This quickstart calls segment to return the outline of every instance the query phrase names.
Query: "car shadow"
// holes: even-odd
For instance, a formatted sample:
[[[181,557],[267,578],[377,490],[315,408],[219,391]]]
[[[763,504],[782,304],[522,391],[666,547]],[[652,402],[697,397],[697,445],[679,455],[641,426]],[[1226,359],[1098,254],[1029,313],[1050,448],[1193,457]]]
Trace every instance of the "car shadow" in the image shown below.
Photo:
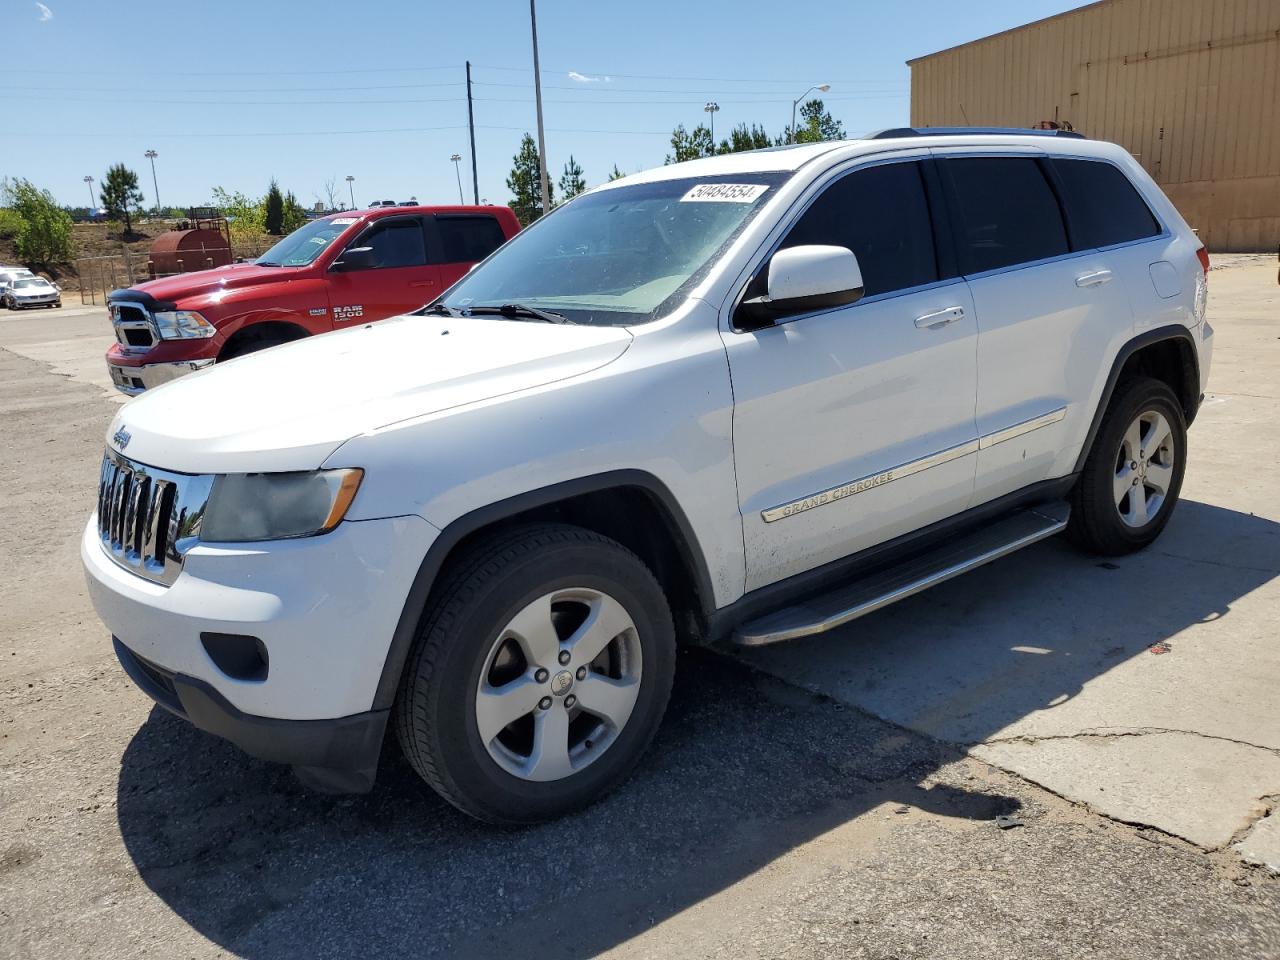
[[[875,685],[896,669],[888,689],[916,691],[909,711],[954,719],[957,747],[772,679],[735,660],[704,650],[683,650],[667,719],[637,774],[607,799],[576,815],[528,829],[499,829],[473,822],[436,797],[388,744],[376,789],[368,796],[337,798],[308,793],[284,769],[261,763],[156,708],[125,750],[118,786],[118,819],[125,846],[146,885],[199,932],[228,951],[253,958],[413,955],[588,957],[608,949],[734,884],[807,841],[884,806],[917,808],[941,816],[985,822],[1018,809],[1014,797],[923,781],[963,754],[963,747],[1063,698],[1123,660],[1205,618],[1226,615],[1235,600],[1274,578],[1280,524],[1202,504],[1183,503],[1161,542],[1138,563],[1085,558],[1053,543],[1039,546],[1031,563],[1009,558],[989,568],[981,588],[985,618],[970,614],[944,631],[914,633],[895,629],[888,610],[867,619],[870,634],[888,633],[901,652],[843,680]],[[1118,639],[1115,631],[1073,630],[1071,651],[1048,668],[988,671],[957,699],[956,682],[983,655],[997,656],[987,617],[1017,622],[1037,606],[1023,579],[1040,564],[1079,581],[1091,605],[1122,601],[1125,590],[1088,587],[1095,575],[1172,579],[1161,602],[1143,604],[1140,635]],[[1177,555],[1185,547],[1201,557],[1235,558],[1208,576]],[[922,617],[934,601],[926,594],[898,605],[906,616]],[[977,601],[953,583],[943,607]],[[907,655],[903,650],[928,646],[932,655]],[[1035,614],[1051,623],[1054,609]]]

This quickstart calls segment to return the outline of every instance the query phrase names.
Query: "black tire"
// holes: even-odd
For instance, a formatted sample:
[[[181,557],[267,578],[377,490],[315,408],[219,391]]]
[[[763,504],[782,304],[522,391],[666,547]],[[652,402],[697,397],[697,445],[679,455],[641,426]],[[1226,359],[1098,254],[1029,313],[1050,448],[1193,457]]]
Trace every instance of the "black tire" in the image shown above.
[[[258,338],[246,338],[230,345],[225,349],[222,355],[218,357],[218,362],[223,362],[260,351],[289,342],[292,340],[275,336],[269,336]]]
[[[1083,549],[1102,555],[1122,555],[1144,548],[1157,538],[1168,522],[1177,503],[1185,470],[1187,451],[1187,433],[1183,410],[1171,388],[1164,382],[1148,377],[1130,379],[1118,386],[1101,424],[1079,479],[1072,493],[1072,511],[1067,532],[1070,539]],[[1118,471],[1126,466],[1121,461],[1126,433],[1134,422],[1151,414],[1160,414],[1168,424],[1172,441],[1169,458],[1172,474],[1159,505],[1145,522],[1135,525],[1126,522],[1122,515],[1122,508],[1116,496]],[[1144,482],[1145,474],[1137,480]]]
[[[402,749],[411,766],[446,800],[472,817],[495,824],[526,824],[554,818],[588,805],[619,784],[629,774],[653,738],[666,707],[674,674],[675,634],[668,602],[654,576],[634,554],[613,540],[582,528],[557,523],[518,527],[477,544],[451,564],[433,593],[403,674],[394,710],[394,723]],[[563,779],[535,783],[509,773],[491,756],[479,732],[475,706],[481,678],[500,635],[518,611],[549,592],[577,587],[601,591],[622,605],[634,624],[643,664],[636,701],[625,724],[598,757]]]

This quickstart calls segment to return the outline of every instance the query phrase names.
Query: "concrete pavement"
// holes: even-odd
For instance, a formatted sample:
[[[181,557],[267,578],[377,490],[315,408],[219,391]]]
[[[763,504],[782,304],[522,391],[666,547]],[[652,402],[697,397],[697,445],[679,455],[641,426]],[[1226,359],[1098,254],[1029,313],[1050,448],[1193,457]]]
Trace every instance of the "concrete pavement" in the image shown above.
[[[1280,473],[1280,294],[1273,259],[1243,257],[1211,274],[1209,318],[1217,333],[1209,395],[1189,435],[1190,459],[1178,509],[1160,540],[1146,552],[1111,560],[1082,556],[1060,540],[1041,544],[820,638],[754,651],[745,659],[777,676],[967,751],[1111,818],[1155,828],[1209,850],[1235,845],[1240,854],[1280,872],[1280,817],[1265,819],[1280,803]]]

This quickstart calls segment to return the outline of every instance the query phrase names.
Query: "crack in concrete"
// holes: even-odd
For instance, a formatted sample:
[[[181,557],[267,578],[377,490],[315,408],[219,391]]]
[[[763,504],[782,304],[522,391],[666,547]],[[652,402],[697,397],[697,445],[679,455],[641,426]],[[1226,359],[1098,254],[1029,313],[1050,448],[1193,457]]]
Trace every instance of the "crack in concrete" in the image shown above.
[[[1280,806],[1280,794],[1263,796],[1257,799],[1258,812],[1250,814],[1223,844],[1211,847],[1202,845],[1188,838],[1150,823],[1130,820],[1099,810],[1087,800],[1077,800],[1020,771],[1010,769],[987,758],[979,759],[1043,789],[1104,819],[1134,827],[1151,830],[1209,852],[1220,852],[1229,849],[1246,838],[1258,823],[1274,813]],[[1088,739],[1107,739],[1161,735],[1180,734],[1257,749],[1280,757],[1280,748],[1268,747],[1242,740],[1189,730],[1157,727],[1125,728],[1096,727],[1084,730],[1077,733],[1045,736],[1023,735],[983,740],[978,746],[1011,743],[1023,743],[1032,745],[1042,742]]]
[[[1238,739],[1191,730],[1159,727],[1115,728],[1109,727],[1093,727],[1071,734],[1046,735],[1042,736],[1024,734],[1007,737],[990,738],[982,741],[980,745],[1018,742],[1032,744],[1043,742],[1092,738],[1099,739],[1156,735],[1181,734],[1216,741],[1230,743],[1263,751],[1280,758],[1280,747],[1270,747]]]
[[[1047,792],[1072,806],[1082,808],[1091,814],[1104,820],[1144,831],[1150,831],[1205,852],[1219,852],[1223,847],[1208,848],[1200,845],[1178,834],[1150,823],[1127,819],[1098,809],[1088,801],[1074,798],[1024,772],[1010,768],[987,758],[978,758],[983,762],[1015,778]],[[1073,739],[1069,737],[1047,738],[1048,739]],[[1012,740],[999,742],[1014,742],[1017,738]]]

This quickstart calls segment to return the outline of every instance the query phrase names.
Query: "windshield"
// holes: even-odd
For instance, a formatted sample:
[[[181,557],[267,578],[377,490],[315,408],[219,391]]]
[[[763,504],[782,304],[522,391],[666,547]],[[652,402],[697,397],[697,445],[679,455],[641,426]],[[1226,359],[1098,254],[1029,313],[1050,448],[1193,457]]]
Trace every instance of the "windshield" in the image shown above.
[[[772,172],[670,180],[610,189],[582,195],[517,236],[454,287],[443,300],[446,306],[458,310],[516,303],[558,313],[576,323],[607,325],[633,324],[656,319],[677,303],[676,295],[699,278],[726,245],[743,229],[789,173]]]
[[[354,217],[336,217],[309,222],[268,249],[256,262],[264,266],[305,266],[310,264],[341,234],[360,218]]]
[[[49,285],[42,279],[37,278],[33,279],[19,279],[14,282],[14,288],[44,287]]]

